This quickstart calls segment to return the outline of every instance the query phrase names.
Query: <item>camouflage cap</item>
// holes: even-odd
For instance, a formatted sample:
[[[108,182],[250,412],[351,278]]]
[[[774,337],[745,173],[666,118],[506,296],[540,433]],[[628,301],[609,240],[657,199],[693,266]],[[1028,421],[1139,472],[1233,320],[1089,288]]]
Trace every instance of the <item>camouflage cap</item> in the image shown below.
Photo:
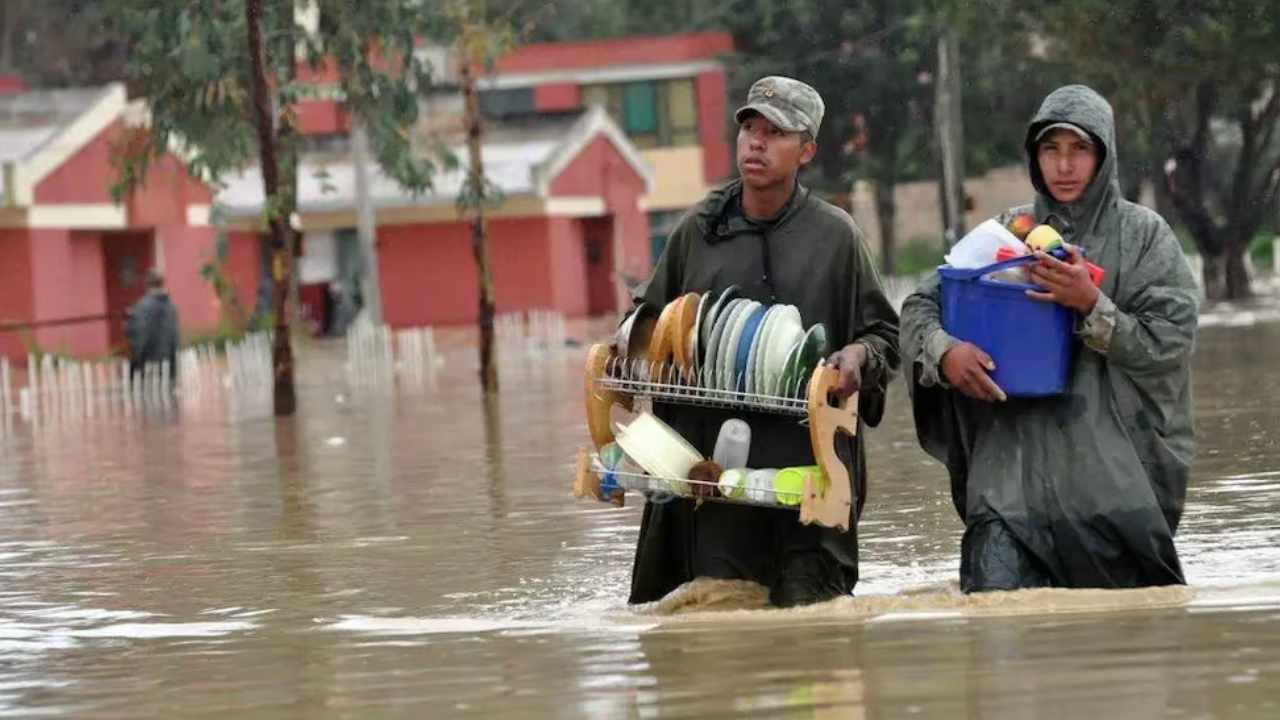
[[[740,124],[748,112],[756,111],[782,130],[794,132],[807,131],[816,139],[825,109],[824,102],[816,90],[808,84],[784,76],[769,76],[756,81],[749,90],[746,104],[736,111],[735,120]]]

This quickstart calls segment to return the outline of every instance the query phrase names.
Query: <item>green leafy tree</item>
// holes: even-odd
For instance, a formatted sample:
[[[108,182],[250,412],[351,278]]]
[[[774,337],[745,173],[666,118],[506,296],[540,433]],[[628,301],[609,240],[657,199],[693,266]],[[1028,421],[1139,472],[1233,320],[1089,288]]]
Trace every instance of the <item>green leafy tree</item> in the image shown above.
[[[1253,238],[1271,219],[1280,189],[1280,72],[1276,49],[1280,44],[1280,25],[1274,0],[1075,0],[1053,3],[1047,11],[1027,20],[1030,26],[1054,30],[1047,37],[1050,56],[1096,87],[1113,102],[1125,149],[1140,159],[1124,168],[1129,174],[1150,179],[1158,190],[1160,206],[1173,208],[1175,217],[1188,230],[1204,260],[1205,294],[1214,299],[1239,299],[1252,294],[1243,258]]]
[[[0,71],[20,73],[31,87],[96,85],[123,79],[127,47],[120,37],[102,31],[108,17],[104,0],[4,0],[0,4]]]
[[[344,106],[364,124],[376,158],[383,171],[414,192],[429,191],[441,156],[424,148],[411,131],[419,117],[418,95],[431,84],[431,66],[415,49],[419,38],[440,36],[445,27],[434,5],[413,0],[369,0],[356,4],[338,0],[314,0],[320,19],[315,29],[297,25],[295,0],[214,0],[198,3],[176,3],[165,0],[107,0],[112,21],[108,31],[129,43],[128,74],[136,92],[148,100],[151,124],[128,142],[119,160],[118,195],[145,181],[148,165],[180,146],[191,172],[213,184],[256,160],[262,172],[266,200],[262,221],[271,238],[274,319],[274,404],[277,415],[291,415],[296,408],[287,304],[297,232],[289,222],[297,208],[296,186],[297,154],[296,108],[313,90],[296,79],[299,59],[316,68],[330,61]]]

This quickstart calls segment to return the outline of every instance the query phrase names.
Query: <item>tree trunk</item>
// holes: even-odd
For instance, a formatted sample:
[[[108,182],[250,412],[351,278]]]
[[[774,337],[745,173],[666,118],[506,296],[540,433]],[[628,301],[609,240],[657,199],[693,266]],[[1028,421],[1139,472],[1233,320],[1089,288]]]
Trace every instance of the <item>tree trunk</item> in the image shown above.
[[[281,212],[285,220],[288,267],[288,293],[287,306],[293,314],[289,326],[296,328],[302,319],[302,306],[300,300],[298,265],[297,261],[302,236],[293,223],[298,204],[298,135],[296,125],[296,115],[293,107],[277,107],[276,147],[283,181]],[[297,73],[294,6],[296,0],[276,0],[281,6],[276,15],[279,26],[274,33],[277,39],[276,52],[279,73],[283,75],[283,83],[290,84],[296,81]]]
[[[487,249],[487,231],[484,214],[485,192],[482,150],[482,129],[473,69],[476,54],[470,50],[477,44],[474,34],[477,30],[469,29],[463,32],[462,44],[461,81],[464,97],[464,109],[469,163],[466,205],[471,215],[472,246],[478,272],[479,285],[480,374],[482,389],[487,395],[498,392],[498,378],[493,356],[494,342],[494,308],[493,289]]]
[[[0,72],[11,72],[13,68],[13,44],[19,11],[19,3],[13,0],[0,4]]]
[[[274,387],[274,409],[277,416],[290,416],[297,410],[293,376],[293,360],[289,332],[289,319],[286,306],[291,279],[292,261],[290,250],[288,217],[283,214],[275,131],[271,110],[264,59],[264,51],[261,33],[262,13],[262,0],[246,0],[247,33],[251,67],[252,109],[259,145],[259,153],[268,223],[271,231],[273,253],[272,257],[273,305],[275,320],[273,349]]]
[[[881,238],[881,254],[882,272],[884,276],[893,276],[896,266],[895,260],[896,250],[896,206],[894,198],[895,183],[891,179],[887,181],[877,180],[874,184],[874,191],[875,203]]]
[[[934,115],[942,170],[941,178],[943,206],[944,250],[948,248],[966,234],[963,147],[962,92],[959,45],[954,29],[947,29],[940,34],[937,43],[937,61],[938,71],[935,83]]]
[[[1243,300],[1253,296],[1250,280],[1245,262],[1245,254],[1248,248],[1248,239],[1237,238],[1227,244],[1227,250],[1225,256],[1224,278],[1225,282],[1223,299],[1232,300]]]
[[[1226,286],[1225,273],[1226,260],[1224,254],[1220,253],[1209,254],[1201,252],[1202,264],[1202,281],[1206,299],[1224,299]]]
[[[352,155],[354,167],[358,241],[360,246],[362,271],[361,282],[364,305],[369,320],[375,326],[383,324],[382,300],[376,242],[376,220],[369,192],[368,171],[368,139],[363,120],[353,116],[351,132]]]

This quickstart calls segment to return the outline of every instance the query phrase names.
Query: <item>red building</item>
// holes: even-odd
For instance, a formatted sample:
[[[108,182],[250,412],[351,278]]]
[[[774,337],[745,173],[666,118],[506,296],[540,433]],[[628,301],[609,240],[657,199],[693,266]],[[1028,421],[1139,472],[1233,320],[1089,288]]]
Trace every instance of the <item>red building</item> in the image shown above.
[[[110,157],[132,111],[121,84],[98,88],[28,92],[18,83],[0,95],[0,198],[0,355],[22,359],[31,347],[80,355],[102,355],[122,342],[124,310],[144,292],[143,279],[148,268],[157,267],[171,275],[170,289],[186,328],[214,326],[218,312],[211,293],[199,278],[198,269],[212,247],[213,229],[190,222],[193,209],[208,206],[211,196],[206,186],[189,178],[179,161],[167,160],[154,168],[145,187],[117,205],[109,195],[114,175]]]
[[[498,312],[551,308],[570,316],[609,313],[626,303],[625,285],[647,276],[657,247],[679,215],[730,173],[724,69],[717,58],[733,50],[725,33],[694,34],[524,46],[498,62],[496,72],[482,79],[481,103],[488,120],[484,153],[487,177],[502,191],[502,203],[489,210],[489,244]],[[216,198],[173,158],[152,169],[147,185],[121,205],[111,202],[112,146],[145,107],[128,103],[123,86],[61,91],[26,91],[20,84],[0,91],[0,197],[0,354],[21,359],[29,346],[84,355],[104,354],[121,343],[123,311],[143,293],[142,278],[153,265],[163,270],[187,337],[215,328],[221,308],[199,269],[214,254],[215,217],[228,224],[229,253],[226,269],[244,306],[253,308],[265,267],[257,228],[263,193],[256,167],[231,178]],[[468,228],[454,206],[462,174],[442,173],[433,192],[413,197],[370,166],[385,320],[397,326],[472,322],[476,315],[476,278]],[[303,296],[313,315],[323,315],[330,288],[349,292],[358,282],[360,252],[355,240],[354,176],[348,146],[349,119],[327,90],[335,86],[331,70],[300,72],[320,93],[298,109],[307,145],[299,177],[299,226],[304,236],[299,266]],[[456,91],[424,99],[424,132],[456,135],[462,105]],[[445,84],[453,76],[446,53],[435,51]]]

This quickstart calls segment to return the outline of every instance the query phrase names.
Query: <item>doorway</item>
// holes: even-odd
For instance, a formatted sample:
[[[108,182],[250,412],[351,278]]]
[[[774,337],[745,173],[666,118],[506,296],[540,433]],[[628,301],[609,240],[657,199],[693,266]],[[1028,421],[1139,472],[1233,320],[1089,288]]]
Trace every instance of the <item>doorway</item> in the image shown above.
[[[587,315],[594,317],[614,312],[617,308],[614,273],[613,232],[613,217],[602,217],[583,220],[583,235],[585,243],[585,272],[587,291]]]
[[[102,233],[103,263],[105,282],[110,347],[114,350],[121,348],[125,342],[124,329],[124,318],[126,311],[146,293],[146,274],[154,265],[154,240],[152,231]]]

